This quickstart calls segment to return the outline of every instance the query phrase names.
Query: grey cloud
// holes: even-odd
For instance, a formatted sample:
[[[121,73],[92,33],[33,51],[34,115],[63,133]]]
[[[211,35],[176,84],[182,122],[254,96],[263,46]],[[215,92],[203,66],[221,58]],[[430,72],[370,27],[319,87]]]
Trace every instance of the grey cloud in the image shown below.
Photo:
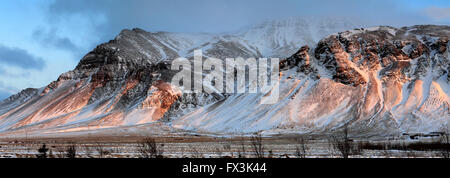
[[[103,42],[111,39],[123,29],[138,27],[150,31],[193,32],[225,32],[238,30],[246,26],[258,23],[267,20],[298,16],[316,16],[354,18],[358,21],[362,21],[366,25],[388,25],[398,27],[410,25],[435,23],[423,11],[408,8],[404,1],[378,0],[344,0],[340,1],[332,0],[249,0],[167,0],[98,0],[94,1],[86,0],[69,1],[65,0],[56,0],[48,7],[48,18],[52,21],[61,21],[73,16],[82,17],[93,22],[91,28],[96,30],[96,34]],[[107,22],[95,24],[93,19],[105,17]]]
[[[59,37],[55,34],[57,34],[57,30],[54,28],[50,30],[47,31],[43,28],[39,28],[34,31],[32,35],[33,39],[34,39],[38,41],[42,44],[47,46],[51,46],[57,48],[70,51],[75,52],[80,50],[78,46],[73,43],[69,38],[65,37]]]
[[[31,75],[30,72],[26,71],[23,71],[20,73],[19,74],[7,72],[7,70],[1,66],[0,67],[0,76],[9,77],[17,78],[18,77],[29,77]]]
[[[310,0],[212,0],[191,0],[187,1],[183,0],[131,0],[127,1],[117,0],[98,0],[94,1],[84,0],[71,1],[63,0],[57,0],[48,8],[52,18],[61,19],[65,19],[64,15],[84,15],[90,18],[103,15],[107,17],[108,21],[106,24],[97,24],[100,30],[104,30],[110,33],[113,31],[117,32],[123,28],[142,27],[151,30],[210,32],[220,32],[234,30],[238,27],[254,22],[268,19],[295,16],[343,16],[358,17],[367,21],[394,23],[400,23],[400,25],[407,23],[425,23],[426,19],[422,18],[423,14],[416,14],[419,12],[412,12],[403,4],[388,0],[345,0],[341,1],[329,0],[314,1]]]
[[[7,64],[5,65],[15,66],[24,69],[34,69],[39,70],[43,69],[45,65],[45,61],[40,58],[34,56],[29,53],[26,50],[18,48],[11,48],[1,45],[0,46],[0,63]]]
[[[430,17],[439,20],[450,20],[450,7],[444,7],[446,8],[438,7],[433,6],[425,9],[426,14]]]

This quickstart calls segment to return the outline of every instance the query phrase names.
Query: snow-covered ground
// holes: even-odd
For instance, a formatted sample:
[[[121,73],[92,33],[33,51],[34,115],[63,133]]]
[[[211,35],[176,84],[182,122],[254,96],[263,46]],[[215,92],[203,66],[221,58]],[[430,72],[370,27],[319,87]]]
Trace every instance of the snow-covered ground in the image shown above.
[[[70,143],[70,139],[65,140],[39,141],[36,140],[30,141],[4,141],[0,142],[0,158],[34,158],[39,154],[38,150],[45,142],[48,149],[47,155],[51,158],[62,158],[66,157],[66,151],[69,145],[76,145],[76,158],[137,158],[141,157],[139,140],[128,140],[125,142],[118,142],[114,141],[108,142],[104,140],[94,140]],[[249,158],[255,158],[254,148],[250,138],[232,138],[198,139],[180,138],[172,142],[157,142],[158,150],[162,150],[164,158],[212,158],[229,157],[236,158],[240,157]],[[298,149],[303,147],[293,138],[265,138],[262,143],[264,148],[264,157],[269,158],[299,158],[299,153]],[[363,149],[350,156],[350,158],[423,158],[442,157],[442,151],[394,150],[381,150]],[[339,151],[327,140],[320,140],[310,140],[305,143],[306,152],[299,152],[307,158],[337,158],[342,157]],[[375,141],[381,143],[412,143],[415,141],[407,140]],[[366,140],[356,140],[355,143]]]

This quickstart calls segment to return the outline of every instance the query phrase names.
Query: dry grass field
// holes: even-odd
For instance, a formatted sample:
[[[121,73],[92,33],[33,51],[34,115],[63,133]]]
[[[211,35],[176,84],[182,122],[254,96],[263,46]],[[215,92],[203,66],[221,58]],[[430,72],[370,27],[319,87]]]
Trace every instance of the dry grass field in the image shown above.
[[[0,157],[7,158],[36,158],[43,154],[42,148],[45,143],[45,158],[68,158],[71,154],[78,158],[151,158],[155,157],[174,158],[253,158],[259,157],[268,158],[323,158],[336,157],[365,158],[406,157],[410,158],[427,157],[448,157],[449,145],[441,142],[439,138],[424,140],[405,140],[401,139],[381,140],[354,139],[336,140],[330,139],[324,136],[304,136],[294,135],[265,137],[257,136],[227,137],[220,137],[193,135],[187,136],[171,136],[167,137],[157,136],[152,137],[144,136],[124,136],[120,137],[114,136],[91,137],[37,138],[6,138],[0,139]]]

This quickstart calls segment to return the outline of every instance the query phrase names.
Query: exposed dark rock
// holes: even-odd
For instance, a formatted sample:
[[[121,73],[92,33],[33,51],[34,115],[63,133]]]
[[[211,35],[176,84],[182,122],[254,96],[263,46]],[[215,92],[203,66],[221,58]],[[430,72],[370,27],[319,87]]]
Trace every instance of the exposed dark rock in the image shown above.
[[[417,78],[425,73],[431,65],[441,66],[439,70],[443,73],[448,72],[448,60],[444,57],[434,58],[432,51],[435,50],[438,54],[442,54],[446,51],[448,44],[449,27],[445,26],[440,26],[422,26],[406,27],[401,29],[397,29],[392,27],[378,27],[370,29],[357,29],[350,31],[343,32],[333,35],[321,40],[318,44],[315,50],[315,57],[318,61],[320,66],[321,64],[333,74],[333,79],[344,84],[358,86],[367,83],[367,79],[365,77],[369,71],[375,71],[381,69],[381,77],[390,77],[403,78],[413,77]],[[409,65],[412,61],[416,61],[414,66]]]

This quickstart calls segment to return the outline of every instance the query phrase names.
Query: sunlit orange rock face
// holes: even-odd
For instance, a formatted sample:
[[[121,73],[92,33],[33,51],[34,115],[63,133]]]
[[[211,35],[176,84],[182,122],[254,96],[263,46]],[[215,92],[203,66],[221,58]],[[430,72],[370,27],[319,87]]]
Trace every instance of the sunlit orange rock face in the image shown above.
[[[120,94],[117,95],[112,102],[112,104],[104,111],[108,112],[112,110],[116,105],[119,101],[122,96],[126,95],[128,91],[134,88],[139,83],[139,79],[133,76],[128,79],[125,85],[121,87],[121,91]]]
[[[81,86],[81,80],[72,87],[68,87],[61,91],[55,92],[54,98],[46,97],[49,98],[42,103],[34,104],[37,106],[41,105],[45,105],[47,107],[42,107],[15,124],[12,128],[17,128],[31,124],[40,122],[51,119],[50,121],[40,126],[42,127],[49,126],[55,126],[59,124],[64,124],[66,120],[73,116],[75,116],[82,108],[86,106],[91,96],[94,91],[94,86],[91,84]],[[44,92],[49,92],[49,90],[44,90]]]
[[[139,75],[130,76],[123,85],[118,93],[114,97],[101,102],[88,112],[82,112],[83,109],[91,107],[89,101],[95,90],[104,86],[105,81],[109,78],[107,75],[99,74],[94,74],[92,80],[88,83],[84,80],[75,83],[68,81],[59,80],[47,87],[41,94],[39,102],[35,103],[30,103],[30,108],[37,108],[30,112],[26,110],[16,109],[15,112],[5,114],[1,117],[15,116],[13,117],[25,116],[10,128],[16,129],[28,126],[32,126],[39,129],[57,127],[76,120],[92,117],[99,117],[85,124],[89,127],[120,126],[132,123],[140,124],[159,120],[169,110],[171,106],[181,95],[181,91],[170,84],[161,80],[155,81],[149,88],[147,92],[147,97],[140,103],[138,107],[131,110],[119,106],[118,104],[123,96],[127,95],[127,93],[138,85],[140,81]],[[47,107],[39,107],[44,104]]]
[[[316,58],[321,59],[324,66],[329,69],[335,68],[335,72],[333,76],[333,79],[344,84],[347,84],[355,86],[363,85],[367,83],[367,78],[364,77],[365,74],[355,67],[355,63],[352,60],[356,62],[360,60],[361,56],[354,55],[352,56],[350,53],[358,50],[356,48],[358,45],[351,43],[351,46],[347,48],[341,42],[338,36],[333,35],[321,41],[320,42],[315,50]],[[320,53],[323,57],[319,56]],[[355,59],[352,58],[355,56]]]
[[[124,122],[124,113],[122,112],[114,112],[98,120],[93,121],[88,124],[89,127],[106,126],[121,126]]]
[[[150,109],[148,108],[154,109],[152,117],[152,120],[157,120],[163,117],[164,113],[165,113],[169,110],[171,105],[181,96],[181,91],[177,88],[174,87],[170,84],[166,82],[162,81],[157,81],[149,90],[149,96],[143,101],[142,105],[142,109]]]

